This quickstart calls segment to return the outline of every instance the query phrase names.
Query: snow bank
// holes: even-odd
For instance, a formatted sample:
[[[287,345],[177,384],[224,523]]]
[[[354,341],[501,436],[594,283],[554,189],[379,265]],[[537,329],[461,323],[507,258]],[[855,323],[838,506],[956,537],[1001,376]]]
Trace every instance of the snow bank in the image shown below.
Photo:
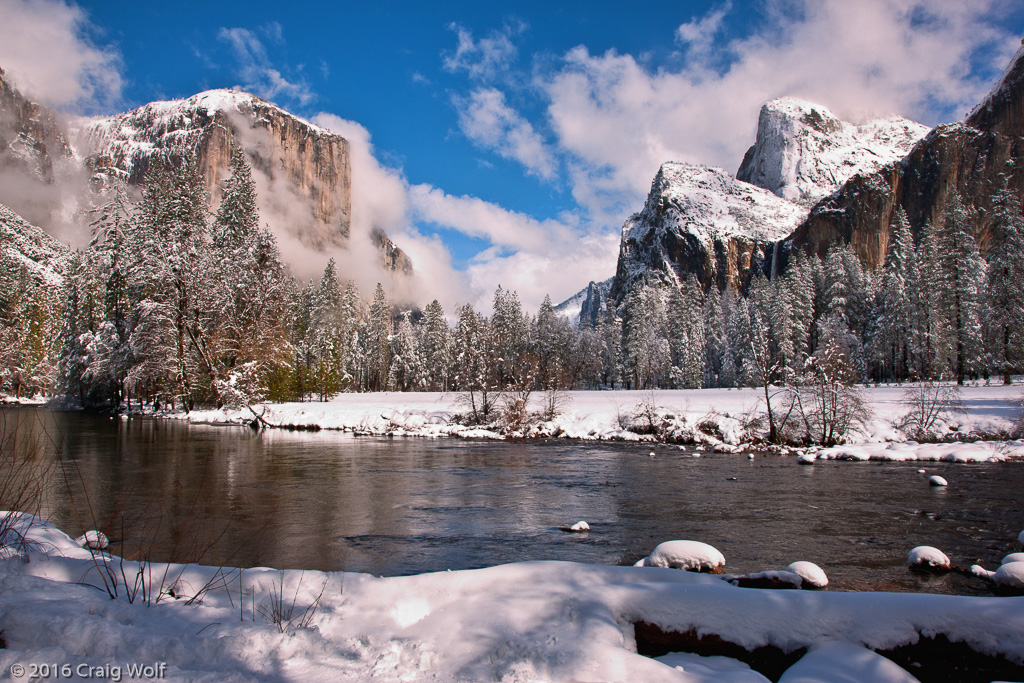
[[[663,441],[704,445],[718,452],[734,452],[752,447],[749,441],[765,435],[748,427],[764,410],[762,390],[749,388],[660,391],[567,391],[564,411],[553,420],[502,433],[497,427],[483,428],[458,424],[457,417],[463,410],[459,394],[430,392],[341,394],[330,401],[260,405],[255,408],[269,424],[282,427],[342,430],[359,434],[433,437],[454,436],[469,438],[563,438],[618,441]],[[1021,388],[1000,386],[965,386],[962,394],[967,413],[957,418],[956,424],[940,423],[933,434],[940,442],[946,437],[957,437],[953,442],[921,444],[911,441],[893,425],[901,423],[908,410],[903,401],[905,387],[866,387],[860,389],[874,412],[862,431],[848,435],[847,444],[825,449],[810,449],[801,458],[806,463],[817,459],[950,461],[954,462],[1001,461],[1014,458],[1024,459],[1024,440],[991,442],[982,439],[1010,432],[1020,411]],[[209,424],[247,424],[254,419],[252,411],[225,409],[163,415]],[[529,407],[539,413],[542,396],[535,395]]]
[[[166,663],[167,679],[204,681],[423,680],[751,681],[764,679],[736,661],[675,655],[657,660],[637,654],[634,625],[642,621],[668,631],[712,634],[749,650],[767,645],[789,652],[808,647],[811,652],[794,675],[812,670],[811,664],[849,666],[852,657],[872,659],[865,648],[888,649],[940,634],[982,653],[1024,663],[1024,598],[984,598],[928,595],[749,590],[735,587],[712,576],[656,568],[604,567],[564,562],[525,562],[483,569],[386,578],[353,573],[220,568],[189,565],[143,565],[79,547],[69,536],[26,514],[18,519],[19,530],[32,541],[28,554],[0,561],[0,624],[7,647],[0,650],[0,670],[45,663],[92,667]],[[114,600],[102,589],[101,568],[150,578],[160,600],[130,602],[123,592]],[[271,618],[275,599],[298,615],[315,608],[308,622]],[[855,644],[857,649],[831,650],[833,641]]]

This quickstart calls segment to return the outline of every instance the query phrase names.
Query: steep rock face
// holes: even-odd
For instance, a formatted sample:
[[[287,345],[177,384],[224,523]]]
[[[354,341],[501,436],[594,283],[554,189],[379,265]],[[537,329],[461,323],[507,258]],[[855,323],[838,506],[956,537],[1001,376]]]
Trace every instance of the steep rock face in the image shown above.
[[[866,266],[877,267],[883,263],[888,245],[890,223],[897,207],[903,206],[916,233],[928,222],[941,228],[947,203],[954,193],[959,193],[974,216],[975,236],[984,251],[987,242],[990,222],[988,215],[994,193],[1005,187],[1024,197],[1024,139],[973,129],[960,123],[936,127],[905,159],[873,174],[855,176],[837,193],[815,206],[808,218],[791,236],[792,247],[823,255],[835,240],[849,241]]]
[[[1005,74],[982,103],[969,114],[966,123],[939,126],[918,143],[905,158],[874,173],[853,176],[842,189],[813,208],[807,220],[791,236],[791,246],[822,254],[837,239],[850,242],[866,265],[876,267],[884,262],[889,236],[889,226],[897,206],[903,206],[916,233],[928,222],[941,228],[948,200],[958,192],[973,215],[976,237],[983,252],[988,241],[992,195],[1005,187],[1024,200],[1024,89],[1024,51],[1018,51]]]
[[[4,72],[0,68],[0,167],[15,167],[46,183],[54,182],[54,164],[60,160],[70,158],[72,153],[71,147],[62,130],[53,111],[26,98],[4,78]]]
[[[856,125],[842,121],[825,107],[787,96],[763,104],[759,118],[756,142],[747,152],[737,173],[737,179],[759,186],[789,200],[811,204],[829,195],[854,175],[871,173],[883,166],[903,158],[929,131],[927,127],[897,116]]]
[[[6,270],[5,275],[13,275],[14,269],[23,268],[42,284],[57,286],[62,285],[65,262],[71,252],[70,248],[51,237],[40,228],[30,223],[6,206],[0,204],[0,266]]]
[[[148,170],[156,166],[168,169],[179,168],[186,156],[195,153],[214,208],[219,203],[220,181],[224,178],[232,150],[237,145],[244,150],[257,180],[260,208],[265,220],[291,221],[293,234],[308,246],[315,248],[343,244],[349,232],[351,207],[351,175],[348,144],[343,137],[304,121],[252,94],[227,90],[213,90],[182,100],[151,103],[130,112],[110,118],[92,120],[83,126],[80,143],[89,166],[101,174],[118,174],[133,185],[142,183]]]
[[[623,226],[617,269],[609,297],[619,304],[637,281],[653,277],[676,286],[690,273],[705,287],[745,287],[753,269],[770,270],[774,244],[789,234],[808,215],[805,207],[777,196],[761,188],[739,181],[720,169],[688,164],[666,163],[658,171],[643,210],[629,218]]]
[[[1022,46],[1011,60],[1010,66],[986,97],[969,113],[965,123],[972,128],[984,131],[994,132],[1013,137],[1024,137],[1024,40]]]
[[[554,307],[555,311],[581,326],[586,325],[592,327],[596,325],[602,313],[606,310],[608,297],[614,278],[600,282],[591,281],[587,287]]]

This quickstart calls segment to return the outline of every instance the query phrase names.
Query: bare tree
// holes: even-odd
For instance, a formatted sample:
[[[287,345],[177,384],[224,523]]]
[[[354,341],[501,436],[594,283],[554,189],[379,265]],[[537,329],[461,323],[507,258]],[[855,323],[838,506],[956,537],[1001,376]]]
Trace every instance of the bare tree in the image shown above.
[[[928,381],[924,381],[909,387],[905,390],[901,403],[910,410],[894,425],[904,431],[907,435],[919,440],[928,436],[933,428],[938,422],[947,420],[958,415],[965,415],[967,411],[961,399],[961,388],[957,385]]]
[[[837,444],[852,430],[863,425],[870,416],[869,408],[853,384],[856,373],[844,348],[844,337],[836,331],[828,330],[815,354],[806,359],[803,373],[798,382],[796,396],[810,441],[826,446]]]

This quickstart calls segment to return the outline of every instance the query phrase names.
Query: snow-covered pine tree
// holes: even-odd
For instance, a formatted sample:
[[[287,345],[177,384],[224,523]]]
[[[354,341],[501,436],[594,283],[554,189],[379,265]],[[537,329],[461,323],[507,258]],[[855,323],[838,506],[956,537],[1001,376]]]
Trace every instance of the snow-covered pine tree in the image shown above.
[[[895,213],[890,228],[891,234],[883,268],[882,283],[876,308],[878,312],[877,335],[874,344],[883,375],[889,379],[901,379],[908,376],[914,369],[915,363],[911,355],[915,321],[913,289],[920,278],[911,230],[905,211],[900,206]]]
[[[426,307],[422,324],[424,328],[422,340],[423,346],[422,350],[427,382],[426,388],[431,391],[447,391],[451,364],[451,350],[452,344],[451,333],[444,317],[444,311],[439,301],[435,299]]]
[[[955,194],[948,203],[944,216],[944,226],[939,235],[938,250],[940,261],[940,312],[946,319],[951,335],[952,369],[959,385],[963,385],[966,375],[979,370],[983,348],[981,332],[981,304],[985,278],[985,264],[980,255],[974,236],[973,221],[960,196]]]
[[[1011,374],[1021,371],[1024,364],[1024,215],[1018,196],[1004,188],[993,197],[990,234],[987,252],[988,261],[987,282],[987,345],[994,369],[1002,375],[1005,384],[1011,384]]]
[[[377,283],[370,308],[368,324],[367,355],[369,374],[367,380],[367,388],[371,391],[384,391],[387,387],[387,382],[390,374],[391,356],[391,347],[390,340],[393,328],[390,305],[387,301],[381,284]]]

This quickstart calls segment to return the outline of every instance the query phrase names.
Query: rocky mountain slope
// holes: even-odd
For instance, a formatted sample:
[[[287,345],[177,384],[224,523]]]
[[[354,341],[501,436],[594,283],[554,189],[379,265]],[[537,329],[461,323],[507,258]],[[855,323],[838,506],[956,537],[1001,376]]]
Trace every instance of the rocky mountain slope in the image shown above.
[[[619,304],[633,285],[647,277],[676,285],[690,273],[705,287],[745,287],[752,268],[769,268],[774,244],[789,235],[807,216],[807,208],[754,185],[738,180],[721,169],[681,163],[664,163],[655,178],[643,210],[629,218],[623,226],[617,270],[609,295]]]
[[[50,236],[40,228],[31,224],[6,206],[0,204],[0,265],[5,271],[3,276],[17,276],[16,270],[24,269],[27,274],[41,284],[58,286],[62,284],[66,261],[71,252],[70,248]]]
[[[873,172],[882,166],[902,159],[929,131],[927,127],[897,116],[876,120],[860,125],[843,122],[827,108],[794,98],[786,97],[773,100],[763,105],[759,118],[756,142],[748,150],[736,175],[738,179],[768,190],[783,198],[807,204],[813,204],[831,194],[854,175]]]
[[[943,125],[930,131],[898,116],[858,126],[842,122],[823,107],[790,98],[775,100],[761,108],[757,140],[747,153],[735,179],[721,171],[677,164],[665,164],[655,180],[644,208],[623,225],[618,265],[610,295],[620,305],[635,282],[650,277],[674,284],[691,272],[705,285],[745,287],[753,270],[781,271],[792,248],[823,255],[836,240],[850,243],[866,265],[876,268],[884,261],[892,218],[897,207],[903,206],[915,232],[928,222],[941,227],[946,206],[953,194],[958,192],[973,213],[977,239],[984,251],[988,232],[992,194],[1005,187],[1024,199],[1024,47],[1020,48],[1000,81],[962,123]],[[770,191],[780,204],[771,204],[756,192]]]
[[[591,281],[587,287],[554,307],[555,311],[564,316],[574,323],[595,326],[606,308],[608,296],[614,278],[600,282]]]

